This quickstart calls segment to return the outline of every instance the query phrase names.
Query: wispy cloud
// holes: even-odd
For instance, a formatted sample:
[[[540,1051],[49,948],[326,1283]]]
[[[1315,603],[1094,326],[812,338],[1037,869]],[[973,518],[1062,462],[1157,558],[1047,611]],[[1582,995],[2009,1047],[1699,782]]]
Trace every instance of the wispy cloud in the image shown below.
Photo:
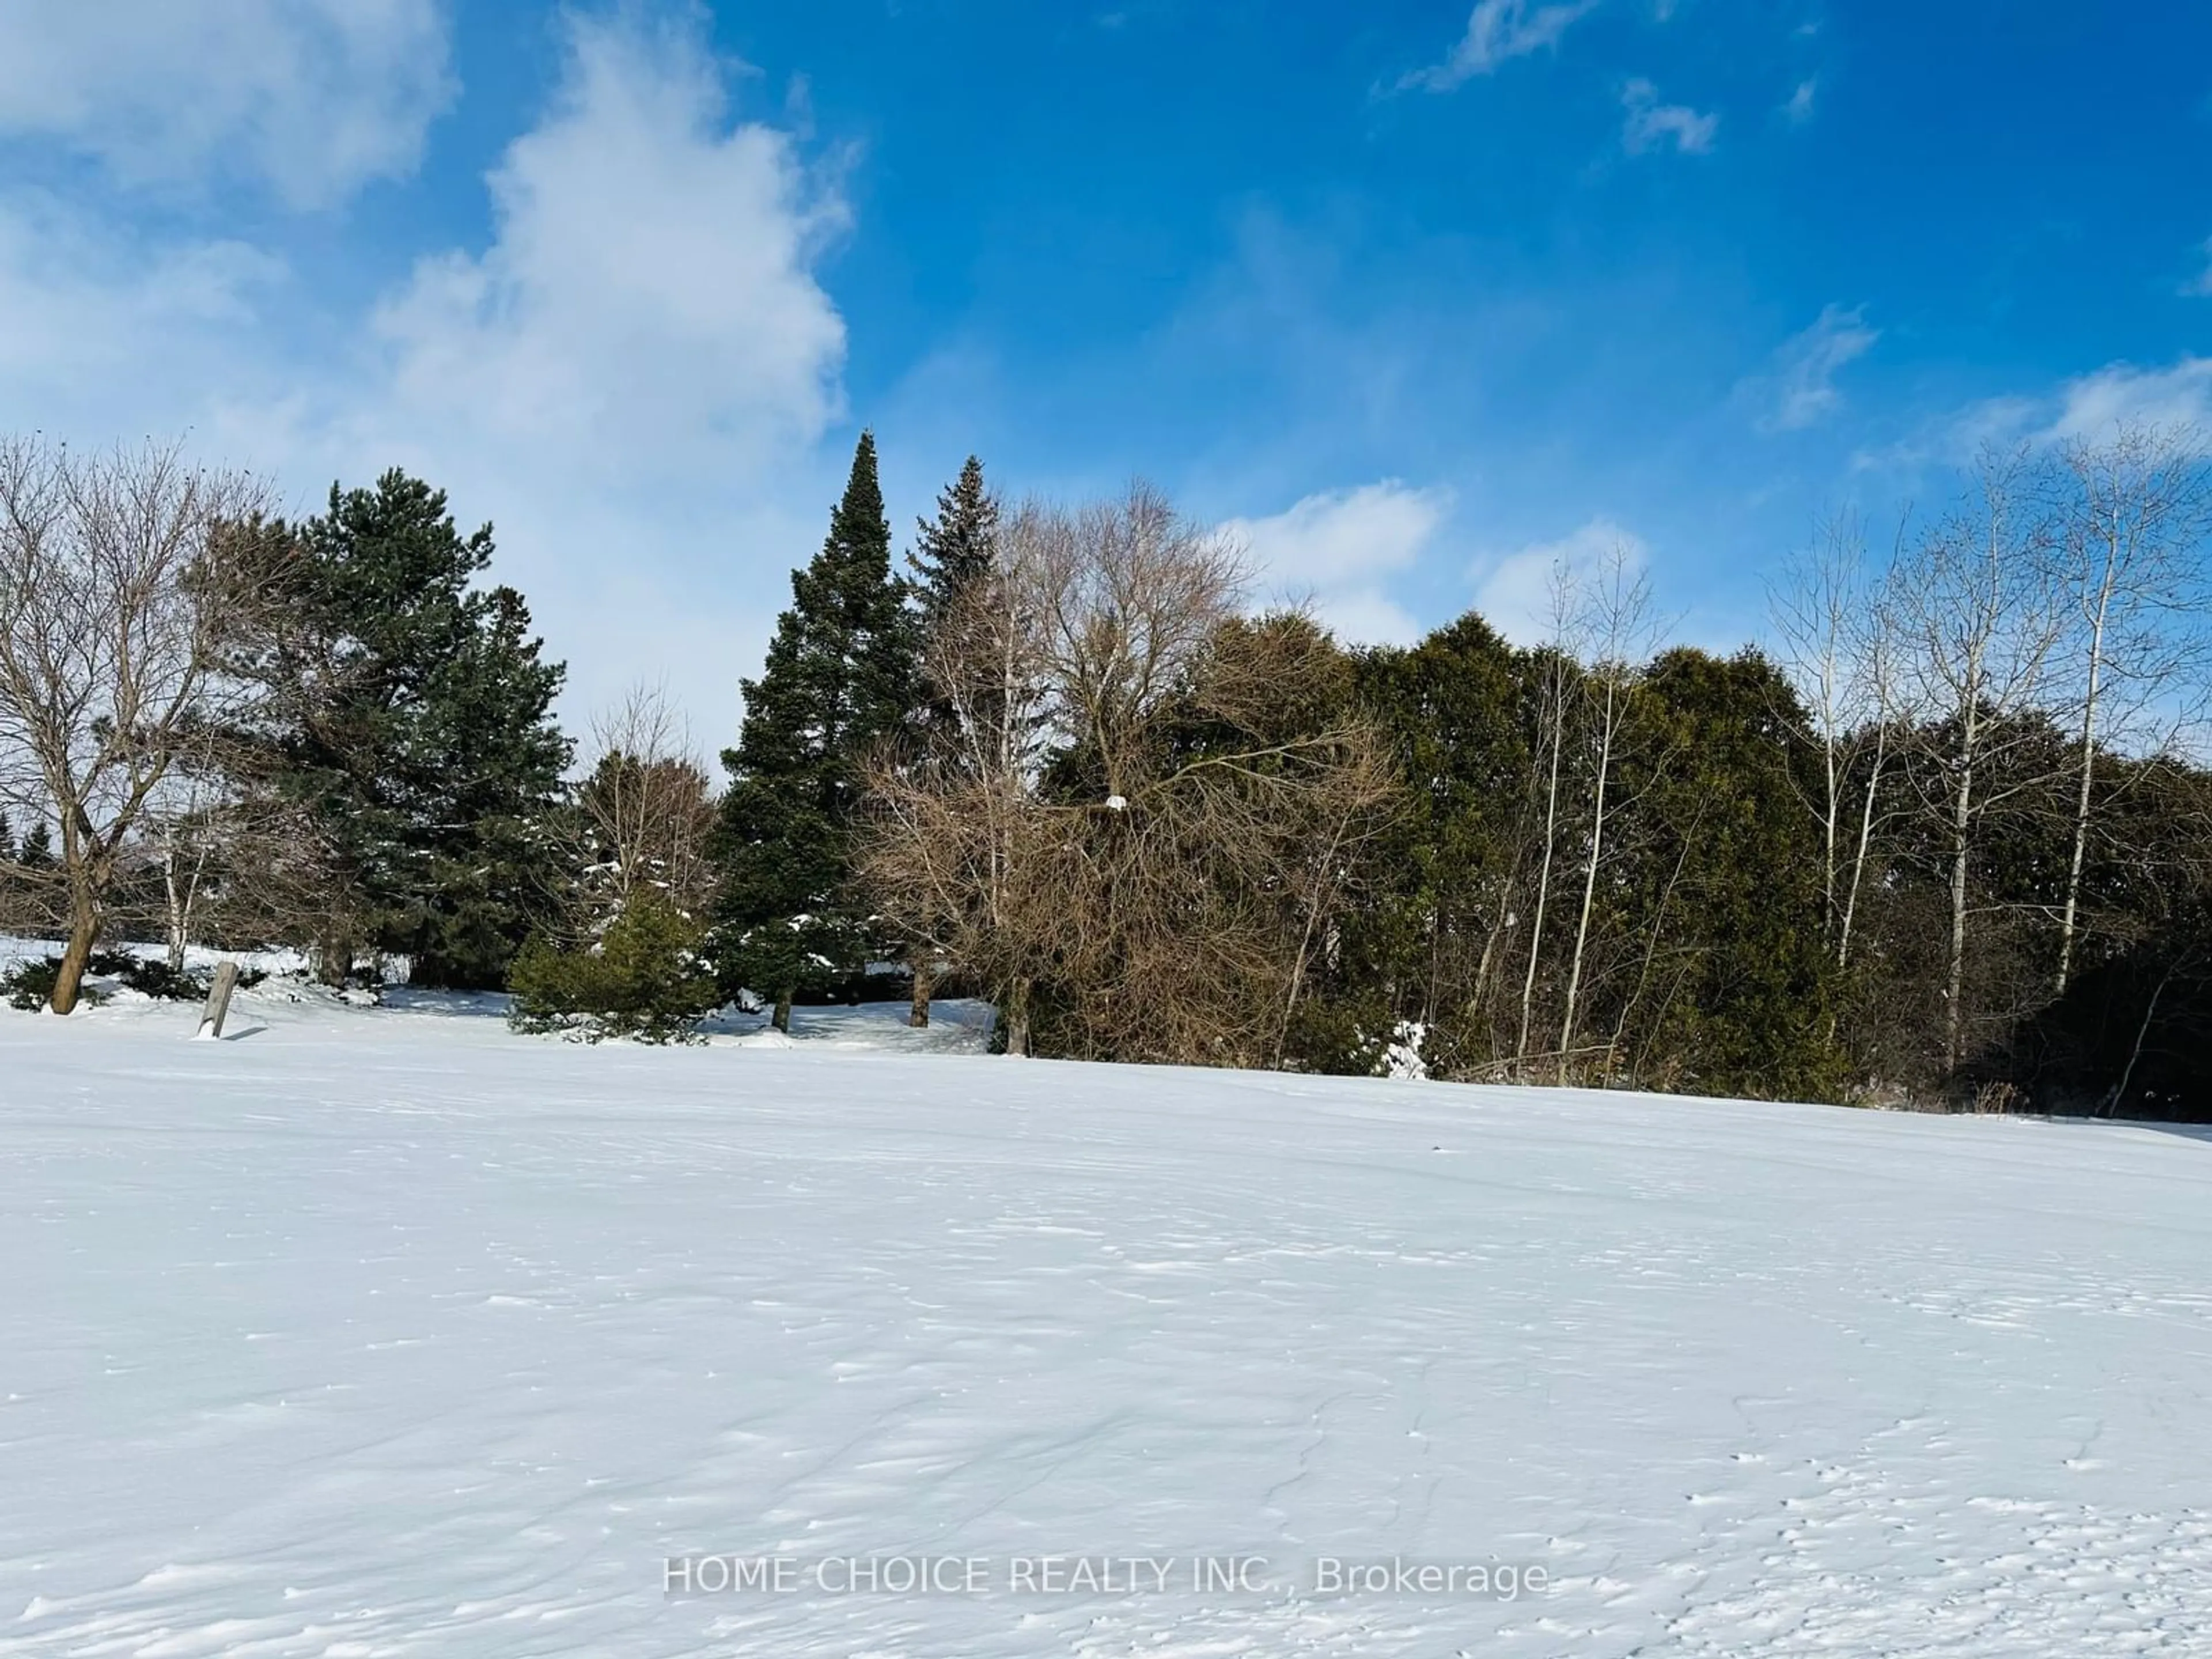
[[[1685,105],[1660,104],[1656,86],[1648,79],[1632,79],[1623,91],[1625,115],[1624,143],[1630,154],[1639,154],[1670,142],[1680,154],[1704,154],[1713,147],[1719,120],[1717,114],[1700,112]]]
[[[2009,394],[1983,399],[1926,422],[1910,436],[1894,444],[1859,453],[1853,461],[1859,469],[1913,470],[1963,465],[1986,446],[2042,447],[2076,440],[2100,441],[2125,424],[2212,429],[2212,357],[2185,356],[2170,365],[2154,368],[2122,362],[2075,377],[2039,394]]]
[[[264,182],[294,207],[328,206],[370,179],[406,173],[417,163],[428,125],[453,99],[446,8],[437,0],[73,0],[68,4],[0,4],[0,133],[50,137],[97,160],[131,185],[197,182],[208,175]]]
[[[1765,405],[1759,422],[1763,429],[1776,431],[1800,430],[1813,426],[1833,413],[1844,401],[1834,382],[1840,370],[1868,352],[1881,339],[1880,331],[1865,324],[1863,307],[1845,307],[1832,304],[1826,307],[1815,322],[1785,342],[1775,351],[1768,372],[1745,383],[1742,390]]]
[[[2197,273],[2182,285],[2180,291],[2185,296],[2212,298],[2212,239],[2209,239],[2197,250],[2202,264]]]
[[[1596,574],[1618,553],[1632,571],[1648,564],[1650,550],[1644,539],[1611,519],[1599,515],[1558,540],[1528,544],[1512,551],[1477,560],[1470,573],[1475,585],[1474,609],[1504,636],[1516,644],[1531,646],[1547,642],[1553,632],[1553,597],[1555,580],[1579,581]]]
[[[1413,617],[1386,593],[1382,578],[1416,564],[1451,511],[1452,494],[1442,488],[1416,489],[1394,478],[1370,484],[1309,495],[1283,512],[1261,519],[1231,519],[1219,528],[1241,543],[1279,597],[1295,602],[1310,600],[1317,616],[1343,639],[1363,643],[1407,643],[1420,632]]]
[[[2068,382],[2047,412],[2051,419],[2033,435],[2044,441],[2104,438],[2122,424],[2193,427],[2212,429],[2212,357],[2185,356],[2169,368],[2148,370],[2130,363],[2117,363]]]
[[[1406,75],[1400,82],[1401,89],[1418,88],[1435,92],[1449,91],[1475,77],[1488,75],[1510,60],[1556,47],[1567,28],[1596,7],[1600,0],[1559,0],[1532,7],[1527,0],[1477,0],[1463,35],[1443,63]]]
[[[282,259],[240,241],[185,241],[154,246],[99,221],[79,204],[43,195],[0,196],[0,422],[95,437],[158,428],[193,387],[237,383],[241,365],[256,358],[264,307],[288,287],[291,275]],[[255,394],[276,396],[275,387],[263,381]]]
[[[1802,125],[1810,121],[1815,112],[1819,85],[1818,76],[1808,76],[1799,82],[1783,106],[1783,113],[1791,124]]]

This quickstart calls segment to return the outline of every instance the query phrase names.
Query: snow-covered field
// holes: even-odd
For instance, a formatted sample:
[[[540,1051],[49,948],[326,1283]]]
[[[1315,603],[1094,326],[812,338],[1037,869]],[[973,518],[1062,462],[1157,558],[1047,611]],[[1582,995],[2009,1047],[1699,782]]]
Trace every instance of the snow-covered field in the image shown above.
[[[227,1042],[189,1042],[192,1009],[124,1002],[71,1019],[0,1013],[0,1654],[128,1656],[1378,1656],[2212,1655],[2212,1141],[2141,1128],[1020,1062],[981,1057],[975,1015],[908,1035],[888,1010],[809,1015],[788,1046],[730,1037],[703,1049],[586,1048],[512,1036],[487,1001],[347,1008],[270,985],[241,996]],[[1316,1562],[1389,1559],[1545,1571],[1550,1586],[1508,1600],[1384,1583],[1330,1594]],[[961,1558],[931,1594],[868,1589],[846,1561]],[[716,1583],[732,1556],[794,1588],[671,1595],[669,1557]],[[1158,1558],[1084,1592],[1051,1588],[1069,1559]]]

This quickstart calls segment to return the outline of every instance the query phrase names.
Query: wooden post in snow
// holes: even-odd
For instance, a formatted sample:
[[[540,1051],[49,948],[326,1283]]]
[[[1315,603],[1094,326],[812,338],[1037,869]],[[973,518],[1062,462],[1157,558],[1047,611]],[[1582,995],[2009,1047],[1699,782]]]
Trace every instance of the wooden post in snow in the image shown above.
[[[225,960],[216,965],[195,1040],[213,1040],[220,1038],[231,997],[240,975],[235,962]]]

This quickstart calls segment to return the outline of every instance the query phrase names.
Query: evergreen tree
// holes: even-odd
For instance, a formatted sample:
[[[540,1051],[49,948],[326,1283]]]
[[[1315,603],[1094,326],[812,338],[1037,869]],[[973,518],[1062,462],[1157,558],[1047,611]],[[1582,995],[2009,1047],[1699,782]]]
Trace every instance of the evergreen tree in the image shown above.
[[[495,551],[490,526],[462,537],[440,491],[395,469],[369,489],[331,490],[327,513],[299,528],[285,623],[245,666],[265,690],[258,726],[267,787],[303,811],[317,842],[326,887],[317,942],[326,976],[342,979],[360,945],[411,957],[416,984],[484,987],[502,984],[508,963],[536,921],[551,886],[543,819],[557,797],[570,747],[548,713],[565,670],[541,660],[523,597],[509,586],[473,587]]]
[[[534,936],[516,957],[510,977],[515,1000],[508,1018],[514,1029],[534,1033],[559,1032],[587,1042],[620,1036],[654,1043],[697,1041],[697,1024],[720,1000],[713,978],[696,957],[700,927],[655,890],[641,887],[591,945],[562,947],[544,933]]]
[[[0,927],[35,937],[50,937],[56,915],[58,860],[50,830],[45,821],[34,819],[18,846],[0,844]],[[43,1006],[44,995],[29,1006]]]
[[[0,809],[0,866],[16,862],[16,842],[10,821],[4,809]]]
[[[1791,778],[1788,734],[1802,727],[1795,694],[1784,676],[1753,650],[1723,659],[1691,647],[1674,647],[1654,660],[1646,680],[1658,758],[1647,776],[1626,778],[1643,810],[1646,838],[1625,848],[1613,880],[1642,945],[1618,1023],[1650,1081],[1708,1092],[1784,1098],[1832,1098],[1844,1085],[1844,1064],[1834,1041],[1834,969],[1822,946],[1820,847]]]
[[[1000,506],[986,489],[981,461],[971,454],[956,482],[939,495],[935,518],[918,520],[916,543],[907,558],[925,625],[933,625],[954,601],[991,573],[995,561]]]
[[[17,857],[17,862],[24,871],[42,872],[52,870],[56,865],[51,832],[47,824],[42,820],[34,823],[24,836]]]
[[[1505,975],[1502,963],[1515,923],[1517,850],[1527,827],[1526,785],[1540,734],[1528,728],[1528,664],[1481,617],[1471,612],[1410,648],[1380,648],[1366,653],[1358,667],[1361,697],[1390,736],[1409,789],[1403,810],[1377,847],[1377,892],[1344,927],[1334,969],[1336,1002],[1362,1038],[1312,1061],[1331,1068],[1371,1069],[1383,1040],[1401,1022],[1422,1030],[1425,1055],[1443,1074],[1488,1061],[1496,1032],[1474,1011]]]
[[[919,608],[915,635],[917,705],[912,712],[916,753],[936,738],[940,754],[961,752],[962,717],[947,692],[927,684],[927,665],[933,641],[963,658],[973,651],[972,636],[956,643],[945,632],[953,628],[966,633],[990,625],[963,602],[985,592],[997,575],[1000,505],[986,487],[981,459],[970,454],[956,481],[939,494],[935,517],[918,520],[916,540],[906,560],[913,574],[907,585]],[[937,963],[935,951],[921,940],[908,939],[904,952],[911,984],[910,1026],[927,1027]],[[988,730],[996,730],[1010,702],[1011,690],[970,687],[969,718]]]
[[[879,487],[873,437],[864,432],[821,553],[793,577],[793,605],[781,616],[760,680],[742,682],[745,711],[738,744],[721,756],[732,780],[723,800],[715,848],[721,879],[712,956],[725,991],[749,988],[774,996],[777,1029],[787,1029],[793,998],[861,969],[880,943],[866,915],[848,896],[852,832],[869,756],[904,728],[914,697],[915,624],[890,566],[890,537]]]

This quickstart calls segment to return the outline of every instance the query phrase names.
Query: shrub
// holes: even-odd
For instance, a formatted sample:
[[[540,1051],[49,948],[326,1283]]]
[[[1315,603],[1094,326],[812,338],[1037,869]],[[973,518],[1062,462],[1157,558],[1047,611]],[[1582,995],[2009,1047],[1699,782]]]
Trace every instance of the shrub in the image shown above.
[[[204,1000],[210,990],[207,977],[171,968],[164,957],[141,957],[120,950],[97,950],[88,957],[87,980],[116,980],[126,988],[154,999],[187,1002]],[[0,996],[19,1010],[33,1011],[49,1002],[59,965],[59,957],[50,957],[21,962],[0,976]],[[268,977],[264,969],[242,970],[236,983],[240,989],[249,988]],[[110,991],[88,983],[82,1000],[95,1006],[109,1000]]]
[[[49,956],[20,962],[0,976],[0,993],[13,1008],[32,1012],[48,1006],[60,968],[60,957]],[[106,1000],[108,993],[88,984],[83,988],[80,1000],[87,1006],[96,1006]]]
[[[182,1001],[204,1001],[209,992],[209,981],[187,971],[172,969],[166,959],[128,957],[114,974],[125,986],[151,998]]]
[[[540,934],[520,951],[509,975],[514,1001],[509,1021],[519,1031],[560,1033],[586,1042],[617,1036],[657,1043],[697,1041],[696,1025],[721,1000],[713,977],[698,959],[701,930],[662,899],[635,897],[597,940],[586,945],[561,946]]]

